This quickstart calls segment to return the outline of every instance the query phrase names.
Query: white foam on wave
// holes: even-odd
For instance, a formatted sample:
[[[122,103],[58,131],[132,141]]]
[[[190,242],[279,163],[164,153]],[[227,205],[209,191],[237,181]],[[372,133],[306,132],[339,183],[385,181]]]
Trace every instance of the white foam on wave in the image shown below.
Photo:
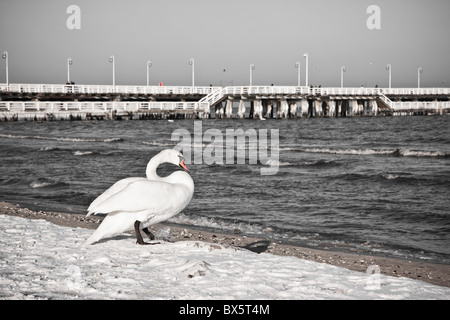
[[[52,151],[58,149],[55,147],[42,147],[44,148],[40,148],[39,151],[45,151],[43,152],[48,151]]]
[[[30,187],[34,189],[47,187],[50,186],[56,185],[59,183],[56,181],[51,179],[45,178],[39,178],[39,179],[32,181],[29,185]]]
[[[182,225],[186,225],[198,227],[203,227],[218,230],[225,232],[234,232],[237,230],[245,234],[250,234],[257,235],[265,233],[269,230],[266,228],[248,223],[241,221],[231,221],[219,220],[211,218],[201,216],[193,215],[188,215],[184,213],[181,213],[168,220],[168,222],[177,224]]]
[[[106,143],[122,141],[124,139],[120,138],[96,139],[97,138],[78,138],[56,137],[34,136],[19,135],[5,134],[0,134],[0,137],[12,139],[27,139],[48,140],[56,141],[77,142],[108,142]]]
[[[269,166],[277,166],[275,167],[284,166],[288,166],[293,164],[289,162],[283,162],[278,160],[270,159],[266,161],[262,164]]]
[[[400,176],[395,174],[384,174],[382,175],[385,179],[390,180],[394,180],[400,178]]]
[[[173,142],[169,142],[151,141],[143,141],[142,143],[146,145],[156,146],[161,147],[169,147],[174,146],[177,144]]]
[[[73,154],[76,156],[80,156],[89,155],[93,153],[92,151],[75,151]]]
[[[450,156],[450,152],[440,151],[425,151],[421,150],[399,149],[401,148],[393,149],[339,149],[316,147],[307,148],[291,147],[284,147],[279,150],[286,151],[297,151],[309,153],[341,154],[346,155],[394,155],[408,157],[446,157]]]
[[[450,153],[449,152],[429,151],[418,151],[414,150],[404,149],[405,150],[400,150],[400,152],[403,156],[408,157],[446,157],[450,155]]]
[[[387,150],[365,149],[341,149],[319,148],[306,148],[304,152],[319,153],[340,154],[361,155],[382,155],[393,154],[394,150]]]

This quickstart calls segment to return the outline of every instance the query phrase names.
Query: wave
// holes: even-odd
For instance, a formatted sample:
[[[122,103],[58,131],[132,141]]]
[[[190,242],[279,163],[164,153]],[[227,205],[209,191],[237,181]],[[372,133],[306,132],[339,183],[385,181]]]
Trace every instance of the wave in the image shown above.
[[[393,174],[382,174],[381,176],[385,178],[387,180],[394,180],[402,178],[402,176],[401,175]]]
[[[406,149],[404,150],[400,150],[401,155],[405,157],[432,157],[445,158],[449,158],[450,156],[450,152],[436,151],[424,151],[410,150]]]
[[[177,143],[175,142],[169,142],[151,141],[143,141],[142,143],[146,145],[162,147],[172,147],[177,145]]]
[[[75,151],[73,154],[76,156],[80,156],[89,155],[93,154],[95,152],[89,151]]]
[[[322,160],[321,158],[321,160],[305,162],[301,165],[303,166],[320,167],[332,167],[341,165],[341,164],[335,161],[331,160]]]
[[[297,151],[307,153],[320,153],[331,154],[354,155],[373,155],[407,157],[426,157],[449,158],[450,156],[450,152],[442,151],[427,151],[421,150],[399,149],[401,148],[393,149],[345,149],[323,148],[318,147],[310,148],[283,147],[279,149],[282,151]]]
[[[270,159],[261,164],[269,166],[274,166],[278,167],[281,166],[291,166],[295,164],[288,162],[282,162],[282,161]]]
[[[120,151],[115,150],[103,151],[93,151],[79,150],[73,151],[73,148],[65,148],[53,147],[49,146],[47,147],[43,147],[38,150],[40,152],[60,152],[71,153],[75,156],[97,155],[106,156],[114,155],[118,153]]]
[[[354,182],[360,181],[365,182],[371,182],[387,184],[395,184],[416,186],[420,184],[420,185],[424,186],[439,185],[446,186],[448,185],[448,181],[444,175],[444,177],[438,176],[426,176],[413,174],[406,172],[399,173],[395,172],[385,172],[381,173],[348,173],[331,176],[328,178],[335,180],[342,180]]]
[[[207,147],[214,148],[223,148],[225,154],[225,148],[228,148],[227,143],[224,139],[223,141],[217,141],[219,142],[214,141],[210,142],[210,141],[205,142],[197,143],[193,141],[189,143],[189,142],[167,141],[161,142],[163,141],[142,141],[143,144],[147,145],[165,147],[172,147],[177,146],[183,148],[191,148],[191,150],[195,148],[201,148],[202,150]],[[232,146],[234,150],[259,151],[261,147],[256,143],[250,143],[246,142],[245,144],[237,144],[233,143]],[[271,152],[276,152],[280,150],[269,145],[267,149]]]
[[[47,187],[60,185],[65,184],[49,178],[38,178],[30,183],[29,185],[32,189],[43,188]]]
[[[48,140],[56,141],[75,142],[102,142],[111,143],[123,141],[123,139],[121,138],[109,138],[105,139],[89,138],[76,138],[56,137],[34,136],[19,135],[5,134],[0,134],[0,137],[4,138],[15,139],[27,139]]]
[[[210,218],[198,215],[192,214],[187,215],[183,212],[167,220],[169,223],[173,223],[179,225],[184,225],[199,228],[205,228],[220,231],[227,233],[240,233],[250,235],[259,235],[263,234],[272,233],[273,229],[252,223],[245,222],[232,219],[224,219]]]

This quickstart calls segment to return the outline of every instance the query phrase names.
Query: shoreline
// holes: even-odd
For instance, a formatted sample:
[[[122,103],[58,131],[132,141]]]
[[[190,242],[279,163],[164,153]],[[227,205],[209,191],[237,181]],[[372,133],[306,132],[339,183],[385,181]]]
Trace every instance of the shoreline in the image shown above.
[[[450,265],[425,262],[355,253],[339,252],[334,250],[316,249],[281,243],[268,240],[250,237],[240,234],[229,234],[197,230],[187,227],[181,227],[162,223],[150,227],[151,231],[157,236],[162,236],[173,242],[186,240],[193,241],[201,241],[245,248],[251,251],[259,253],[263,252],[283,256],[292,256],[302,259],[333,265],[355,271],[364,272],[372,265],[378,266],[381,273],[388,276],[409,278],[440,286],[450,287]],[[103,218],[96,216],[86,217],[81,214],[42,211],[38,211],[5,202],[0,202],[0,214],[18,216],[29,219],[42,219],[61,226],[76,228],[96,229]]]

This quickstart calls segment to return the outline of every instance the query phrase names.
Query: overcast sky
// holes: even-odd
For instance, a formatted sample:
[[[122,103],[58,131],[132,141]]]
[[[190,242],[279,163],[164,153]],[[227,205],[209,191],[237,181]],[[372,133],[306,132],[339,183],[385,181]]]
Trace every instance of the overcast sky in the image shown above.
[[[340,66],[346,66],[345,86],[388,86],[387,64],[392,64],[392,87],[417,87],[417,69],[422,66],[421,87],[450,87],[450,0],[273,0],[166,0],[162,1],[136,0],[0,0],[0,50],[9,52],[9,83],[65,83],[67,71],[66,58],[72,58],[71,79],[79,84],[112,84],[112,66],[108,59],[113,54],[116,60],[116,85],[146,85],[146,60],[152,60],[150,83],[156,85],[161,82],[165,85],[191,85],[191,66],[187,63],[190,58],[195,58],[195,85],[249,85],[249,65],[254,63],[253,85],[297,85],[296,61],[301,61],[301,84],[305,84],[305,52],[309,52],[309,81],[311,85],[340,86]],[[74,16],[66,11],[71,4],[80,7],[80,29],[68,29],[67,20]],[[380,20],[366,11],[371,4],[380,7]],[[5,82],[5,60],[0,61],[0,82]],[[367,20],[379,24],[380,29],[368,29]]]

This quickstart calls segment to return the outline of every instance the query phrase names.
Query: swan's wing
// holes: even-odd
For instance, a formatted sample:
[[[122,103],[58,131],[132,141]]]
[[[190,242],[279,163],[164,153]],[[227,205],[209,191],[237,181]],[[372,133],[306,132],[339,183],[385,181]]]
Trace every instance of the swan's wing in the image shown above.
[[[116,194],[128,186],[130,183],[141,180],[146,178],[136,177],[129,177],[131,178],[126,178],[118,181],[113,185],[94,200],[89,206],[87,216],[90,216],[91,214],[104,213],[108,213],[98,210],[99,205],[107,199]]]
[[[189,202],[192,196],[191,192],[183,185],[145,179],[134,181],[129,183],[123,188],[103,201],[95,208],[97,212],[107,213],[119,211],[132,212],[141,211],[145,210],[149,213],[154,213],[158,215],[174,213],[180,212]]]

